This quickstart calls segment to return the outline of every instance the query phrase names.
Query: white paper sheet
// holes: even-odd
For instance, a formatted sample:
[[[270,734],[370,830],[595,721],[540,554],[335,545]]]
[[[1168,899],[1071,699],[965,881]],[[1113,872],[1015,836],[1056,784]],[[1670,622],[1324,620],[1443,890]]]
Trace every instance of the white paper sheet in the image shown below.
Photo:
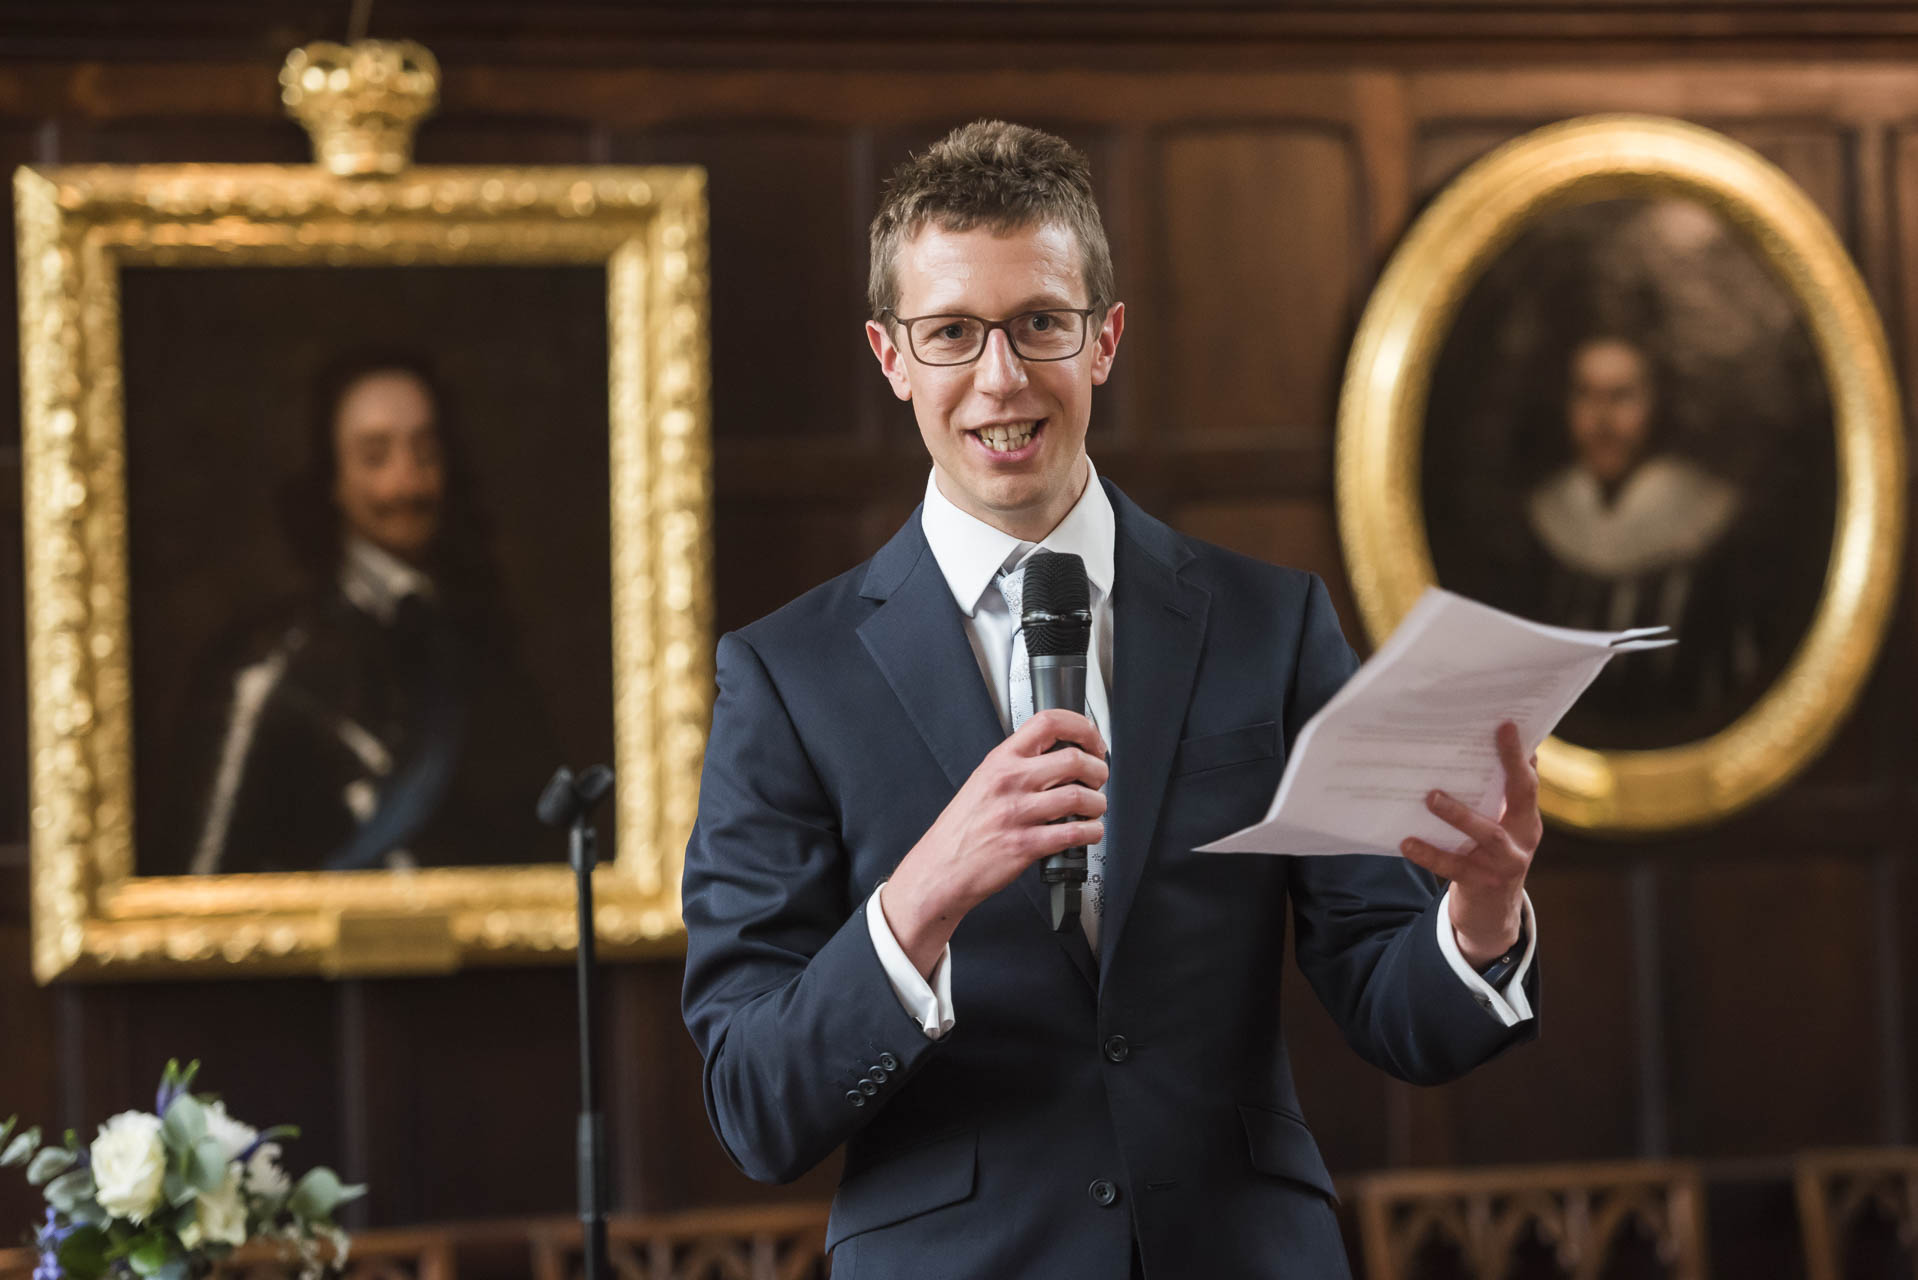
[[[1515,722],[1528,755],[1538,747],[1613,656],[1673,644],[1663,627],[1621,632],[1578,631],[1535,623],[1431,587],[1382,646],[1300,732],[1265,821],[1204,846],[1199,851],[1310,855],[1365,853],[1399,856],[1399,842],[1411,835],[1442,848],[1465,848],[1471,842],[1426,809],[1426,794],[1442,789],[1483,814],[1497,815],[1504,787],[1494,736],[1500,722]]]

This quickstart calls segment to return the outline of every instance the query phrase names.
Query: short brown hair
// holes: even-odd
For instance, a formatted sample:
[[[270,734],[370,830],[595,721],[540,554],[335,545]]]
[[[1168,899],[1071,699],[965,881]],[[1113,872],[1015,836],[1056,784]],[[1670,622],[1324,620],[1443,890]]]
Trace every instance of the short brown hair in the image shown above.
[[[879,320],[898,303],[895,263],[900,247],[929,224],[958,233],[983,225],[999,232],[1052,223],[1074,232],[1080,248],[1082,274],[1093,305],[1108,305],[1116,299],[1110,252],[1093,192],[1090,167],[1085,156],[1062,139],[1037,129],[996,120],[981,120],[959,127],[919,155],[912,156],[894,172],[870,229],[869,303],[873,320]]]

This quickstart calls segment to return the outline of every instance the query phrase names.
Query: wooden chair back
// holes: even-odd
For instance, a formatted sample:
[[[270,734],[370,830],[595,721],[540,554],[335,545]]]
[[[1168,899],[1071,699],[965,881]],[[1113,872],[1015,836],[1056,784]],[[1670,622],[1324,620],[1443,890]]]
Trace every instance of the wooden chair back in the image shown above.
[[[1918,1148],[1879,1148],[1811,1151],[1795,1160],[1794,1181],[1809,1280],[1886,1280],[1890,1277],[1918,1275]]]
[[[1352,1180],[1365,1267],[1369,1280],[1428,1280],[1440,1276],[1487,1280],[1550,1275],[1570,1280],[1607,1280],[1622,1273],[1655,1275],[1667,1280],[1705,1280],[1707,1264],[1703,1182],[1697,1166],[1679,1162],[1611,1162],[1585,1164],[1379,1173]]]
[[[608,1221],[609,1263],[614,1280],[824,1280],[829,1271],[823,1247],[829,1206],[821,1203],[789,1206],[717,1209],[658,1216],[616,1216]],[[534,1280],[577,1280],[584,1274],[578,1223],[535,1228],[531,1242]]]

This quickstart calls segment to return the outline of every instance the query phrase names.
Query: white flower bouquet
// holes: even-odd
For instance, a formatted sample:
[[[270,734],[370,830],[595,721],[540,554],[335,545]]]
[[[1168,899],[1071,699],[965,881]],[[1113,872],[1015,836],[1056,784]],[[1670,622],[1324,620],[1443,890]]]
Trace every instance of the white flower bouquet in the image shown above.
[[[69,1130],[60,1144],[42,1143],[39,1128],[14,1135],[15,1119],[0,1124],[0,1167],[25,1165],[29,1183],[43,1188],[49,1209],[34,1238],[41,1258],[33,1280],[185,1280],[203,1273],[234,1248],[257,1239],[277,1242],[299,1263],[303,1277],[319,1277],[327,1253],[335,1266],[345,1261],[347,1241],[332,1219],[337,1207],[365,1193],[363,1187],[345,1187],[331,1170],[317,1166],[294,1183],[280,1167],[281,1141],[299,1135],[291,1125],[259,1131],[230,1116],[218,1098],[189,1091],[199,1065],[168,1062],[153,1112],[127,1111],[107,1121],[87,1147]]]

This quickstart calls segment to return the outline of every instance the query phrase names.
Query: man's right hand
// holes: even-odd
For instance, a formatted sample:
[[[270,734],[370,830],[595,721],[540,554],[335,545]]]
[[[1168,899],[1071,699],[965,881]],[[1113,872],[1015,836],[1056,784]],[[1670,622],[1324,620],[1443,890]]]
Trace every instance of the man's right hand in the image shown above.
[[[902,949],[921,975],[928,977],[965,913],[1014,881],[1029,865],[1068,848],[1098,844],[1103,838],[1104,786],[1109,773],[1105,745],[1090,720],[1071,711],[1049,710],[1035,714],[985,758],[928,831],[907,854],[881,890],[881,911]]]

